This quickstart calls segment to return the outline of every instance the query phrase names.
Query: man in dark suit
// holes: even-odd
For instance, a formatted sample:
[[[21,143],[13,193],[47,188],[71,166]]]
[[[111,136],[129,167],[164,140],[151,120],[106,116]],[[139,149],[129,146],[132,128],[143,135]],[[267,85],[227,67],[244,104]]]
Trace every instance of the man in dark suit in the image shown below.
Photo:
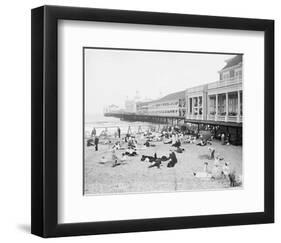
[[[94,140],[95,146],[95,150],[98,151],[98,149],[99,139],[97,135]]]
[[[121,135],[121,130],[119,126],[117,129],[118,136],[120,139]]]

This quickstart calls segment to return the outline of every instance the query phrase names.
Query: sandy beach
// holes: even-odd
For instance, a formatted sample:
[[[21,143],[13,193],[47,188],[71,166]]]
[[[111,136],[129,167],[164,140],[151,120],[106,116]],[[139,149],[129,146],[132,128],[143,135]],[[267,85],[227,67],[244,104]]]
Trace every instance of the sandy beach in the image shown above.
[[[176,153],[178,163],[172,168],[167,168],[167,162],[163,162],[160,168],[148,168],[150,162],[142,162],[140,159],[142,154],[154,156],[155,151],[160,158],[162,155],[169,156],[170,144],[163,144],[163,142],[155,142],[156,147],[149,147],[144,150],[140,150],[138,156],[132,157],[128,157],[128,160],[119,166],[112,167],[110,145],[99,145],[99,151],[95,151],[94,147],[85,147],[85,156],[84,173],[85,184],[84,193],[96,195],[105,194],[128,193],[169,192],[193,190],[218,190],[230,188],[228,180],[224,179],[218,179],[214,180],[209,178],[200,178],[194,177],[193,172],[203,171],[203,163],[208,162],[210,168],[212,168],[214,161],[209,158],[208,146],[198,146],[195,144],[183,144],[182,146],[185,150],[182,154]],[[219,141],[213,141],[211,146],[225,159],[221,163],[225,161],[230,162],[230,168],[235,170],[237,174],[242,175],[242,146],[221,145]],[[108,161],[102,165],[100,162],[103,155]],[[116,150],[116,155],[120,158],[123,150]],[[139,141],[140,144],[145,141]]]

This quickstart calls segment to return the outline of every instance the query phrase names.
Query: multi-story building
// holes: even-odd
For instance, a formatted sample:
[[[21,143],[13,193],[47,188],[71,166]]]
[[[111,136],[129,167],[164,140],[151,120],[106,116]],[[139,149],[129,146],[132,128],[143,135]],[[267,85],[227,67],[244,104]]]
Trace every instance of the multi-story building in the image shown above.
[[[242,55],[238,55],[233,58],[226,60],[226,64],[219,72],[220,79],[218,81],[203,85],[187,89],[185,94],[187,103],[187,108],[186,119],[204,120],[219,121],[230,122],[234,122],[241,123],[243,114],[242,109]]]
[[[169,117],[177,117],[175,116],[183,117],[185,116],[186,108],[185,95],[185,91],[180,91],[165,96],[159,99],[152,101],[148,102],[147,106],[147,114],[152,115],[164,116]]]
[[[137,102],[136,105],[136,113],[139,114],[148,114],[148,107],[149,101],[145,101],[147,102]]]
[[[125,102],[125,112],[134,113],[136,112],[136,101],[133,99],[127,99]]]
[[[113,112],[114,113],[115,112],[119,112],[120,111],[120,107],[116,105],[112,104],[104,108],[104,112],[106,113],[106,112],[110,113]]]

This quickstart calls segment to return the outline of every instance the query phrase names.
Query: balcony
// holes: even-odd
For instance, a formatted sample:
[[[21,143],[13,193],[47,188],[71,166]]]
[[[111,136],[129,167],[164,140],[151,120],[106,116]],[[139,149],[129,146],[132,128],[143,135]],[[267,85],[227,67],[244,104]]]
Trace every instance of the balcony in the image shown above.
[[[238,122],[238,123],[242,122],[243,118],[241,114],[238,118],[238,116],[228,115],[229,116],[223,115],[213,115],[209,114],[208,116],[207,114],[207,120],[216,121],[234,122]]]
[[[187,119],[202,120],[203,118],[202,113],[201,115],[199,114],[187,114],[186,116],[186,120]]]
[[[228,86],[230,85],[242,83],[242,78],[231,78],[233,79],[222,80],[214,82],[208,84],[208,89],[214,89]]]

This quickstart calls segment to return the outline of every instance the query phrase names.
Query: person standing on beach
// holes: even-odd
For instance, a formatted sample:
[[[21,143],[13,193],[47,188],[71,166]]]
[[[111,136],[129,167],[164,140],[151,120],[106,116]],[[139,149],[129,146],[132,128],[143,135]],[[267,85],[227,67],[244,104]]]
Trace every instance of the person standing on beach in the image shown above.
[[[131,135],[132,134],[131,127],[130,125],[128,128],[127,135]]]
[[[118,137],[120,140],[121,135],[121,131],[120,127],[117,128]]]
[[[96,130],[97,129],[93,128],[91,133],[91,137],[97,136],[96,135]]]
[[[225,134],[223,132],[221,135],[221,144],[224,145],[225,145]]]
[[[94,142],[95,144],[95,150],[98,151],[98,148],[99,140],[98,136],[95,136]]]

